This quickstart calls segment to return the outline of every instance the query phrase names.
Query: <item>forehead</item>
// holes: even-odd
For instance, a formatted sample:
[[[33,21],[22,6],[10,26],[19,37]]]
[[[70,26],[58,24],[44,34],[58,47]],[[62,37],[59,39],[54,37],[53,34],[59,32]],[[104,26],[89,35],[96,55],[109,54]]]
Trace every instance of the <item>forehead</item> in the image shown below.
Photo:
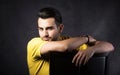
[[[55,19],[53,18],[41,19],[43,18],[38,18],[38,25],[39,27],[46,26],[52,26],[57,25],[55,23]]]

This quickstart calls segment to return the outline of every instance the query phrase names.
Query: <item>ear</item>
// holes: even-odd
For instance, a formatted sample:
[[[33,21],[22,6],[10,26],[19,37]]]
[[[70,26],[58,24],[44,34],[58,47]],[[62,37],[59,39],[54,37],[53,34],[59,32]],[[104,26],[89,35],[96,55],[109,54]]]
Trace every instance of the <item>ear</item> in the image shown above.
[[[59,32],[62,33],[64,26],[65,25],[61,24],[59,26]]]

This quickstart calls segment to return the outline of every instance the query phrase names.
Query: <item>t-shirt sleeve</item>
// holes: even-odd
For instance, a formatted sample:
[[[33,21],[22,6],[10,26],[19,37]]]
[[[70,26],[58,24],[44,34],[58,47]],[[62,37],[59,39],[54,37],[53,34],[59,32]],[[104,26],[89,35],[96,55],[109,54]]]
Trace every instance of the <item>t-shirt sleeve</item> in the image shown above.
[[[28,56],[31,57],[36,58],[37,57],[41,57],[40,49],[41,49],[43,45],[47,43],[46,41],[41,40],[41,38],[34,38],[28,42],[27,49]]]
[[[79,50],[83,50],[87,49],[88,46],[86,45],[88,44],[84,44],[82,45],[78,48],[76,49]]]

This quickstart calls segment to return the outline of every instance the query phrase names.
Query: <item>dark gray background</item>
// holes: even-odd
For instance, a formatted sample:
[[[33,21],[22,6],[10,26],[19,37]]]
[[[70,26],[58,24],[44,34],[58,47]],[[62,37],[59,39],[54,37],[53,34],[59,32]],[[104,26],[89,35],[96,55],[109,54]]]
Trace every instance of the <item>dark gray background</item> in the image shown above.
[[[63,18],[63,22],[65,26],[65,28],[63,34],[74,36],[82,34],[89,34],[93,36],[97,39],[99,40],[103,40],[111,42],[115,47],[115,51],[111,53],[110,54],[108,60],[108,65],[107,74],[110,75],[120,75],[120,30],[119,26],[120,22],[120,3],[119,1],[111,0],[85,0],[0,0],[0,48],[0,75],[27,75],[28,73],[27,63],[26,58],[26,53],[27,55],[26,48],[27,42],[33,37],[38,36],[37,27],[37,20],[36,15],[39,9],[43,8],[41,7],[51,6],[58,9],[62,14]]]

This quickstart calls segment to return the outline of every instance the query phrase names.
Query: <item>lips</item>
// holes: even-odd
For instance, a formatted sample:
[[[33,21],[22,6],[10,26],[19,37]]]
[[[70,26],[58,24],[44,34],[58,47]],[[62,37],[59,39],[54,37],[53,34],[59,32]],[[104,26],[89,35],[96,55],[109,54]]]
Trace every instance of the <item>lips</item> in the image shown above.
[[[44,37],[43,40],[45,41],[49,41],[50,39],[50,37]]]

